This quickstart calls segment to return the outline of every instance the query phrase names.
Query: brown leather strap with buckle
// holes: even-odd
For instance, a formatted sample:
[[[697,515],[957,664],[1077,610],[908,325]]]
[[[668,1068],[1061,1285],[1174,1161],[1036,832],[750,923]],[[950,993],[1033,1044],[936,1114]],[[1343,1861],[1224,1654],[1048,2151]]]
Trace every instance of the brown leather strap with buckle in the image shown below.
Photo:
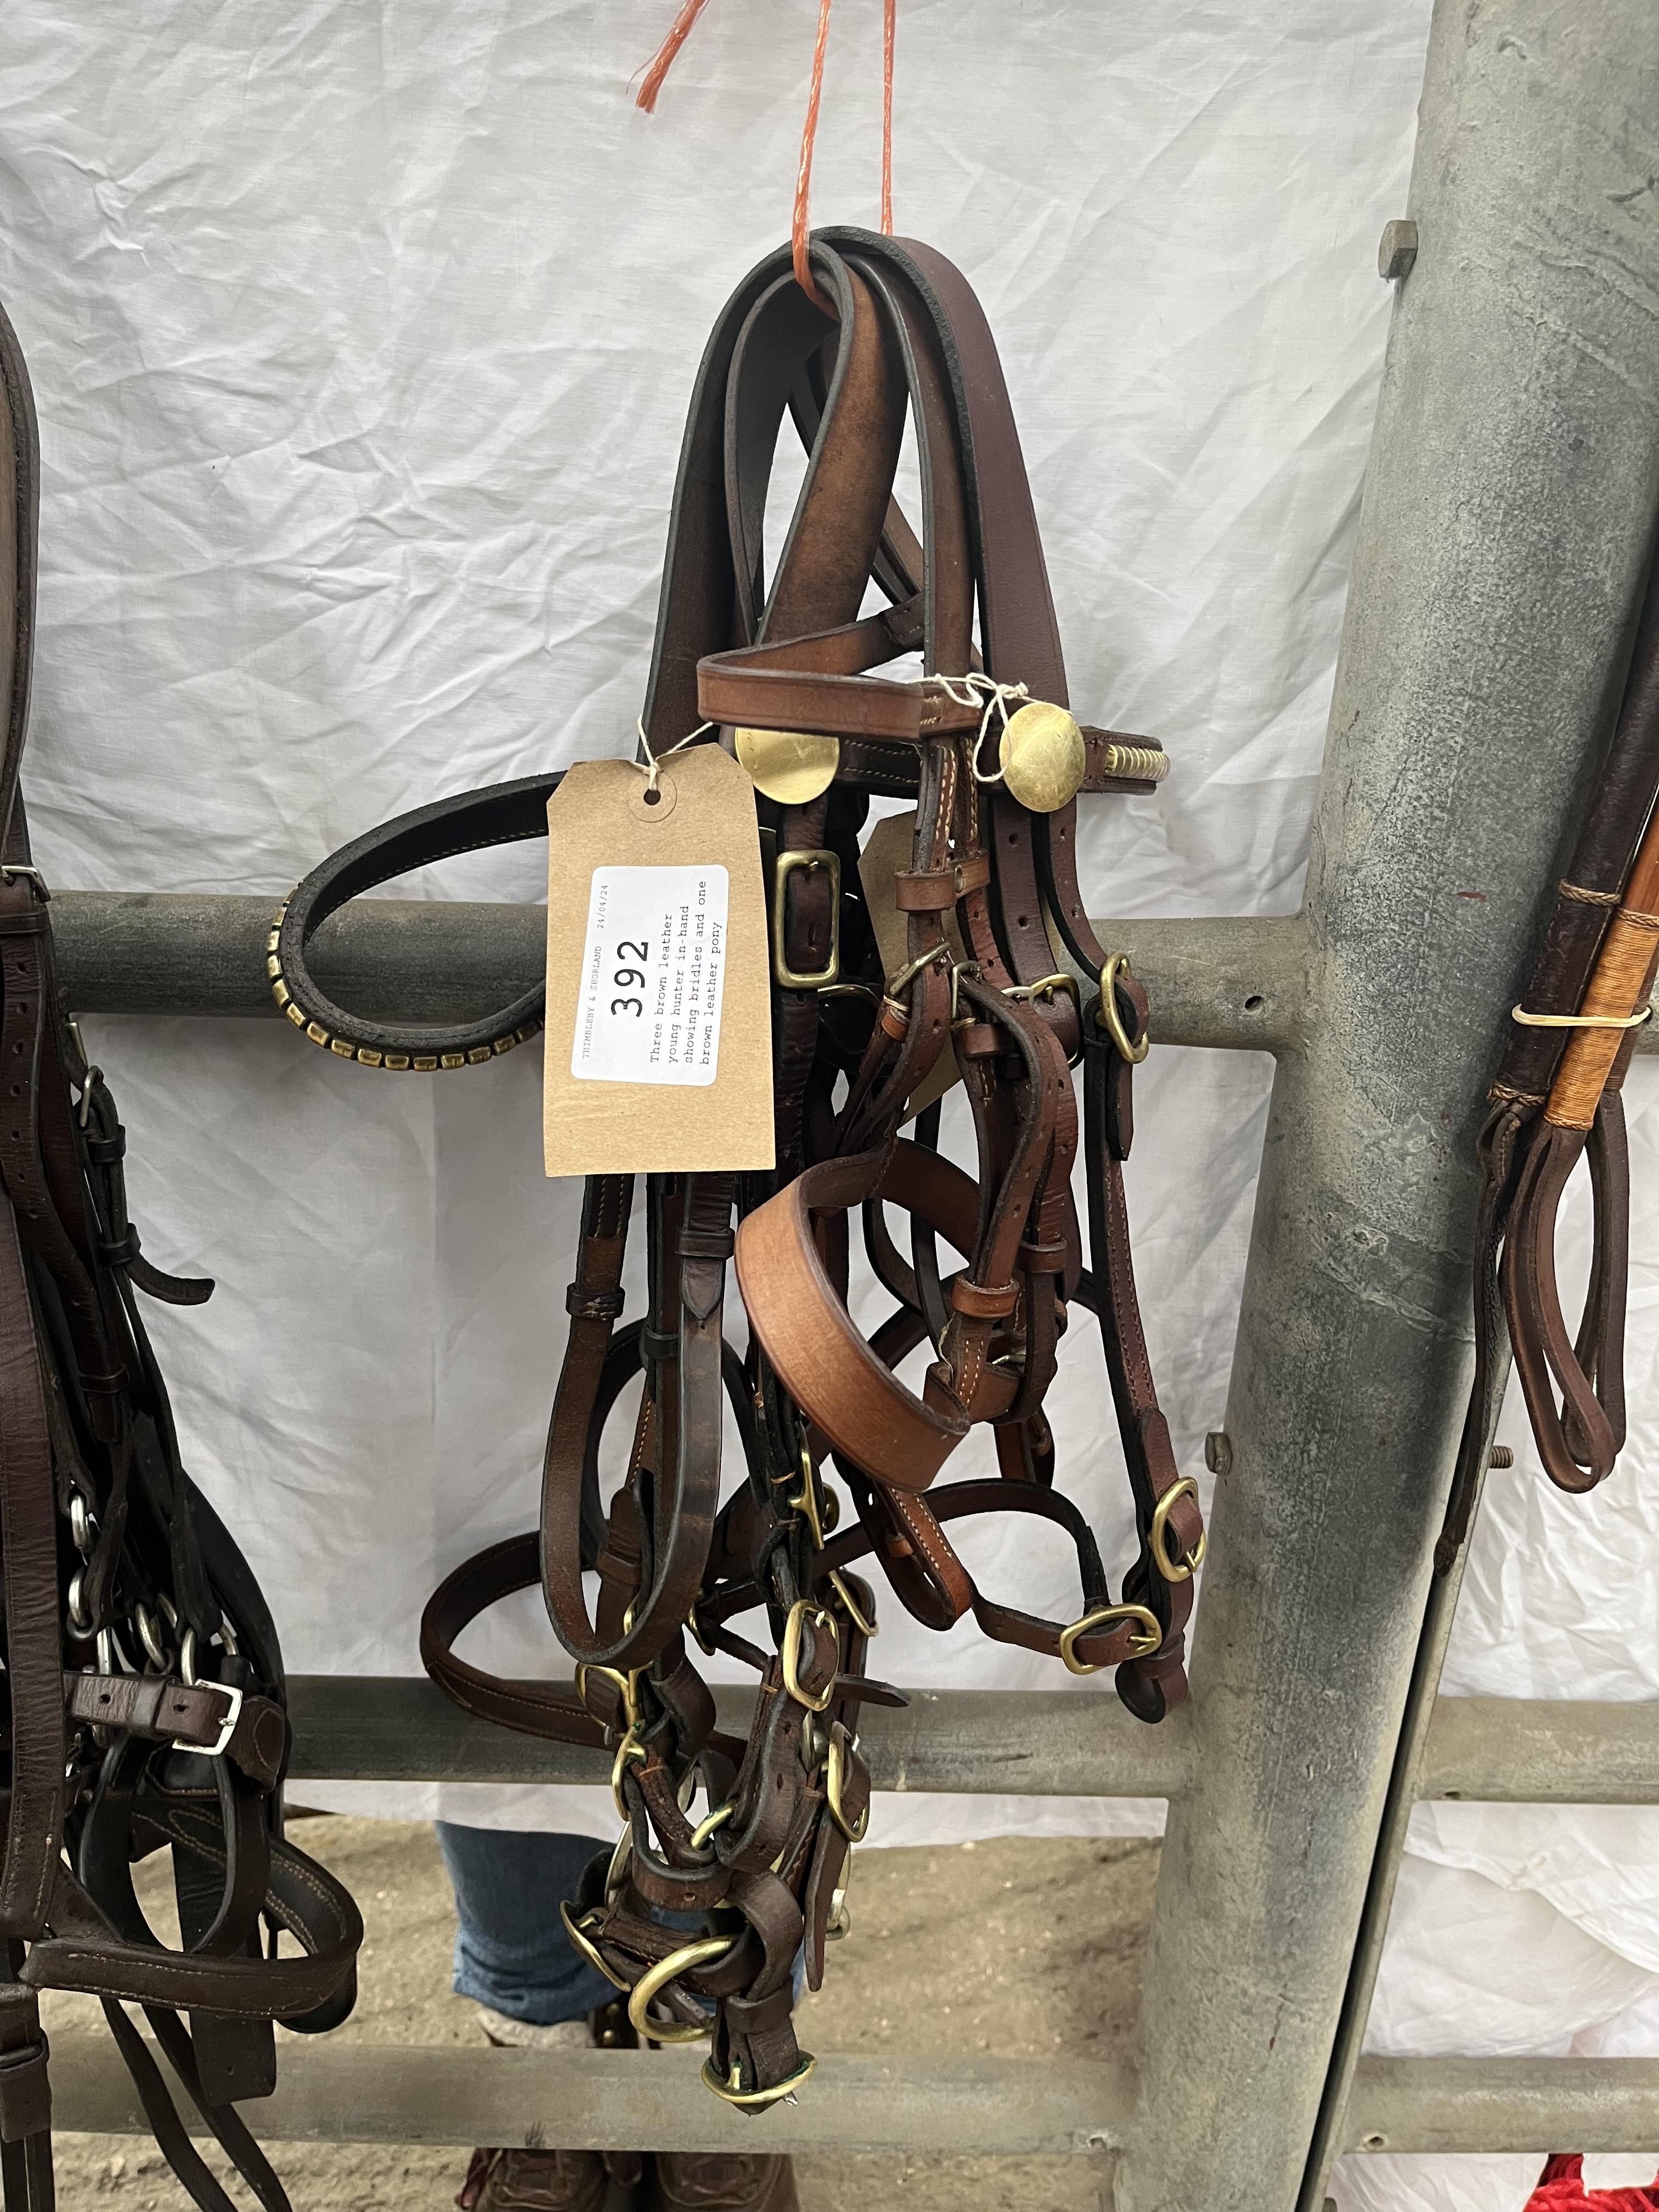
[[[703,355],[681,456],[643,728],[658,757],[708,720],[754,775],[771,927],[775,1174],[646,1179],[644,1313],[624,1319],[623,1276],[636,1194],[627,1176],[590,1182],[544,1467],[540,1529],[457,1568],[426,1609],[422,1661],[459,1703],[529,1733],[608,1745],[623,1839],[595,1864],[566,1920],[579,1952],[629,1992],[635,2029],[651,2041],[713,2037],[708,2085],[741,2109],[761,2111],[806,2078],[790,2015],[795,1955],[816,1987],[869,1806],[857,1711],[900,1696],[863,1674],[875,1598],[853,1564],[873,1557],[905,1607],[937,1628],[971,1613],[985,1633],[1091,1672],[1110,1666],[1133,1711],[1155,1721],[1184,1694],[1182,1641],[1204,1541],[1194,1484],[1176,1469],[1139,1328],[1121,1173],[1132,1139],[1131,1074],[1148,1043],[1145,994],[1088,933],[1073,864],[1077,792],[1155,789],[1167,763],[1155,745],[1074,725],[1030,490],[994,342],[965,280],[923,246],[840,230],[813,241],[817,305],[775,254],[738,288]],[[305,949],[320,918],[394,872],[466,846],[533,834],[553,776],[425,808],[358,841],[314,872],[284,906],[271,938],[272,986],[294,1026],[340,1058],[391,1070],[476,1065],[537,1017],[527,1001],[459,1031],[363,1024],[315,992]],[[1139,1546],[1115,1601],[1087,1520],[1062,1492],[1043,1405],[1069,1317],[1097,1314],[1137,1510]],[[963,1522],[996,1511],[1060,1528],[1079,1559],[1079,1613],[1047,1621],[981,1591],[951,1540]],[[454,1638],[486,1605],[538,1577],[559,1638],[579,1662],[575,1692],[493,1679],[454,1657]],[[872,798],[910,799],[909,851],[891,893],[904,957],[887,972],[858,866]],[[757,1669],[760,1696],[746,1743],[723,1738],[681,1633]],[[936,1103],[900,1132],[950,1045],[975,1129],[974,1176],[939,1158]],[[807,449],[803,483],[774,570],[761,539],[778,434],[787,414]],[[854,1224],[895,1310],[867,1336],[848,1309]],[[996,1436],[998,1477],[937,1486],[954,1449],[980,1425]],[[1033,813],[1007,783],[1025,708],[1045,736]],[[626,1473],[600,1514],[600,1448],[636,1385]],[[768,776],[765,732],[784,730],[817,765],[800,783]],[[921,467],[919,533],[893,495],[908,414]],[[744,1356],[721,1342],[726,1256],[732,1255],[750,1328]],[[743,1448],[741,1477],[721,1499],[721,1431],[729,1415]],[[839,1534],[827,1454],[859,1517]],[[1086,1152],[1087,1230],[1071,1195],[1079,1143]],[[896,1371],[924,1344],[933,1354],[920,1392]],[[694,1936],[660,1917],[701,1915]]]

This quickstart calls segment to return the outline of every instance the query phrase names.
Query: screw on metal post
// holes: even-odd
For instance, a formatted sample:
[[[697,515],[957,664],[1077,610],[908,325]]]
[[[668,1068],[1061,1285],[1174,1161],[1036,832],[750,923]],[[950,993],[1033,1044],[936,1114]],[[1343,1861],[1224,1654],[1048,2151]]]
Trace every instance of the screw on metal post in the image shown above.
[[[1395,219],[1385,223],[1379,245],[1378,266],[1380,276],[1386,281],[1404,281],[1411,272],[1419,252],[1419,228],[1414,219]]]

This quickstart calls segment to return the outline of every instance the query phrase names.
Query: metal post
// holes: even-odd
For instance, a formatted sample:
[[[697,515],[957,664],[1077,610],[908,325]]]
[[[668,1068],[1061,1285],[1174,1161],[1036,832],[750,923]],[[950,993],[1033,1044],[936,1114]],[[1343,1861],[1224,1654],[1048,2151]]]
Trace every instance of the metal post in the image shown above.
[[[1279,1054],[1230,1400],[1231,1469],[1219,1480],[1194,1658],[1194,1761],[1189,1790],[1172,1807],[1146,1980],[1139,2107],[1115,2181],[1119,2212],[1285,2212],[1295,2203],[1322,2093],[1424,1611],[1430,1556],[1467,1388],[1474,1139],[1503,1012],[1516,997],[1553,879],[1611,720],[1659,496],[1658,12],[1650,0],[1440,0],[1434,15],[1410,202],[1420,246],[1395,313],[1340,660],[1307,895],[1310,990],[1298,1039]]]

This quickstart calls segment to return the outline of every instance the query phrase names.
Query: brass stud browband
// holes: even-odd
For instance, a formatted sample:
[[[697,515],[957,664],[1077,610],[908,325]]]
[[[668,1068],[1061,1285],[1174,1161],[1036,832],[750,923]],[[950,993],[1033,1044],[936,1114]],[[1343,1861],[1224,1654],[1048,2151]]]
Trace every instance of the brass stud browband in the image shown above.
[[[1161,782],[1170,772],[1170,757],[1163,750],[1113,743],[1107,744],[1102,750],[1101,772],[1109,775],[1155,782]]]
[[[324,1024],[309,1015],[292,994],[284,977],[279,953],[280,933],[289,904],[285,900],[276,911],[273,927],[268,936],[266,967],[276,1003],[283,1013],[309,1042],[342,1059],[388,1072],[441,1072],[488,1062],[532,1038],[544,1025],[538,1020],[465,1052],[422,1054],[383,1052],[333,1035]]]

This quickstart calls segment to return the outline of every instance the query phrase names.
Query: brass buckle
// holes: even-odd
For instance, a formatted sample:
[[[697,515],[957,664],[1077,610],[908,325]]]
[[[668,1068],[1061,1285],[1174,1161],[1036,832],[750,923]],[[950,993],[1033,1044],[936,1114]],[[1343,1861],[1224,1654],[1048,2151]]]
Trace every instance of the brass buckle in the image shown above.
[[[561,1901],[559,1911],[565,1931],[576,1954],[620,1990],[628,1991],[630,1985],[610,1966],[587,1934],[587,1923],[599,1918],[597,1909],[591,1910],[578,1921],[572,1913],[568,1901]]]
[[[840,921],[841,862],[838,854],[826,848],[806,848],[778,853],[773,876],[771,910],[773,973],[775,981],[783,989],[817,990],[836,984],[840,979]],[[784,952],[787,890],[791,875],[799,871],[814,872],[821,868],[829,872],[831,908],[829,958],[820,971],[796,972],[787,965]]]
[[[1070,994],[1079,1021],[1079,1041],[1074,1052],[1068,1055],[1068,1066],[1074,1067],[1079,1064],[1082,1055],[1081,1033],[1082,1021],[1081,995],[1078,979],[1068,972],[1058,972],[1026,985],[1015,985],[1005,988],[1002,996],[1012,1000],[1032,1001],[1040,1000],[1051,1003],[1056,992],[1062,991]]]
[[[705,2061],[702,2072],[702,2084],[726,2103],[745,2111],[758,2111],[791,2097],[813,2071],[817,2061],[811,2054],[802,2053],[800,2063],[793,2074],[769,2089],[744,2093],[738,2086],[742,2080],[741,2066],[734,2062],[727,2079],[723,2081],[711,2059]]]
[[[867,1803],[856,1825],[850,1823],[843,1809],[842,1798],[847,1780],[849,1740],[839,1725],[831,1731],[827,1762],[825,1787],[829,1808],[836,1825],[849,1844],[856,1844],[863,1842],[869,1826],[870,1808]]]
[[[699,2041],[710,2033],[714,2025],[714,2014],[701,2024],[654,2021],[648,2017],[648,2006],[656,1996],[682,1972],[719,1961],[728,1955],[739,1938],[734,1935],[699,1939],[681,1947],[651,1967],[633,1987],[627,2006],[629,2021],[641,2039],[668,2045]]]
[[[821,1712],[827,1709],[835,1694],[835,1676],[817,1699],[808,1696],[800,1684],[799,1672],[802,1631],[806,1614],[814,1614],[814,1628],[835,1638],[839,1673],[839,1638],[834,1617],[826,1607],[804,1597],[793,1604],[787,1616],[781,1650],[784,1687],[793,1700],[811,1712]]]
[[[873,1605],[868,1617],[855,1599],[841,1570],[830,1569],[827,1578],[855,1629],[868,1639],[874,1639],[880,1632],[873,1614]]]
[[[613,1685],[622,1702],[628,1731],[631,1733],[638,1728],[640,1721],[638,1684],[644,1669],[623,1670],[592,1662],[579,1662],[575,1668],[574,1686],[579,1702],[586,1706],[586,1686],[587,1677],[595,1676]],[[632,1623],[625,1621],[625,1632]]]
[[[1189,1581],[1202,1565],[1207,1551],[1207,1532],[1201,1533],[1196,1547],[1179,1561],[1172,1559],[1169,1552],[1168,1518],[1176,1504],[1184,1497],[1198,1498],[1198,1486],[1194,1477],[1182,1478],[1160,1498],[1153,1515],[1148,1535],[1148,1547],[1154,1563],[1165,1582],[1173,1584]]]
[[[1156,1617],[1148,1608],[1139,1605],[1125,1604],[1099,1607],[1085,1613],[1060,1633],[1059,1643],[1060,1656],[1068,1670],[1081,1676],[1101,1671],[1107,1662],[1083,1662],[1075,1656],[1075,1643],[1083,1634],[1116,1620],[1133,1620],[1145,1625],[1131,1638],[1131,1656],[1144,1657],[1157,1650],[1163,1642],[1163,1631]]]
[[[786,1495],[785,1504],[805,1520],[811,1533],[814,1551],[821,1551],[823,1546],[824,1534],[817,1498],[816,1476],[807,1441],[803,1435],[799,1443],[799,1459],[801,1488],[797,1495]]]
[[[1147,1056],[1151,1048],[1150,1032],[1137,1044],[1130,1039],[1116,1007],[1114,987],[1117,976],[1129,969],[1128,956],[1116,953],[1109,957],[1101,973],[1100,995],[1094,1010],[1097,1024],[1106,1029],[1121,1057],[1131,1066],[1139,1065]]]

